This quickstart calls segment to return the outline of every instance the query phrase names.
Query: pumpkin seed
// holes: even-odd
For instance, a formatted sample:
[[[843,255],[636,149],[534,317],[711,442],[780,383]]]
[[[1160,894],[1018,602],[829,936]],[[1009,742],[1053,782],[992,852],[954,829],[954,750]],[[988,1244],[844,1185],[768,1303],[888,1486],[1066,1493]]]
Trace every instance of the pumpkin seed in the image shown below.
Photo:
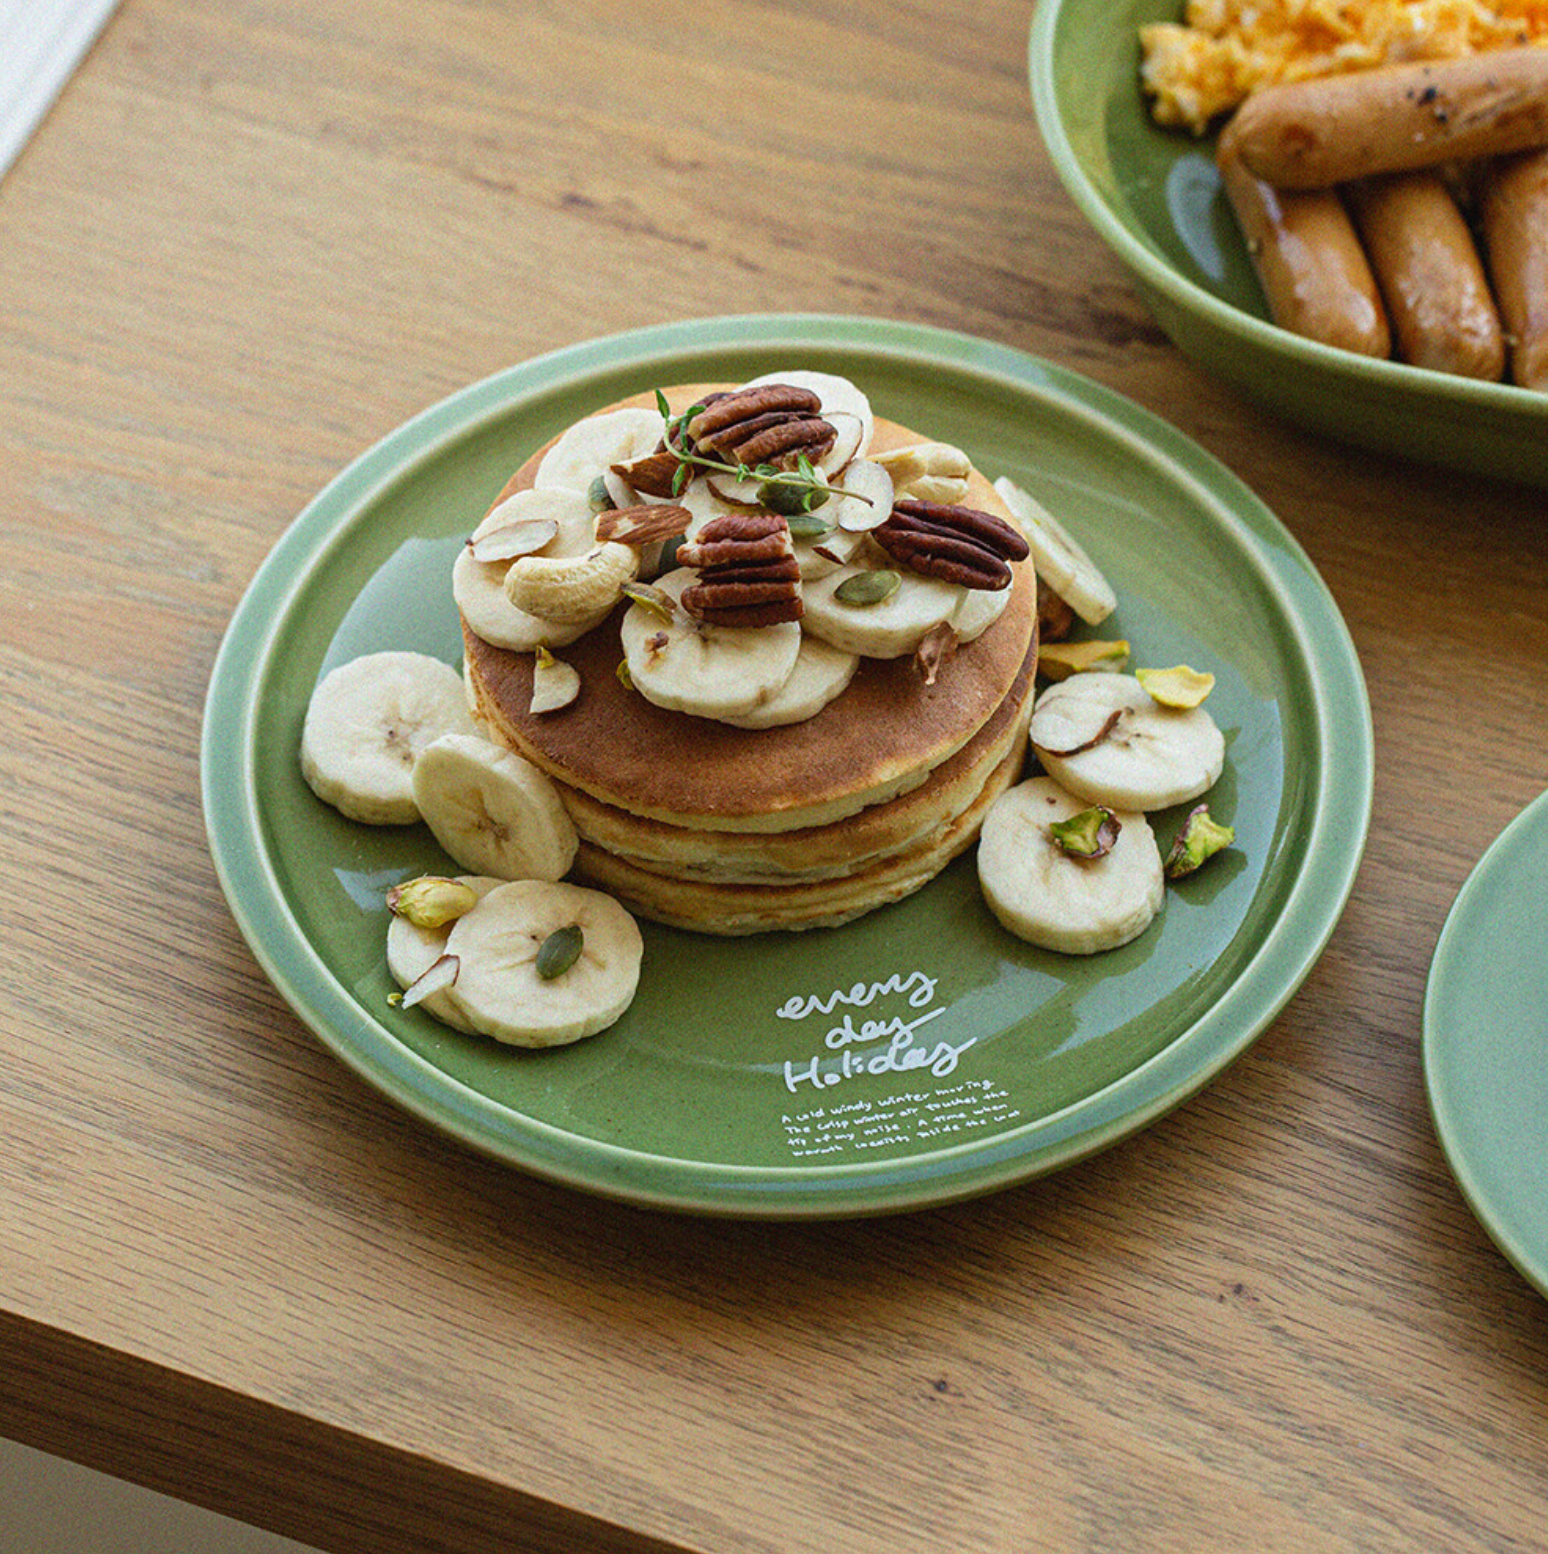
[[[536,972],[542,980],[551,981],[562,975],[574,966],[583,949],[583,932],[580,926],[572,923],[549,934],[539,948],[535,963]]]
[[[822,538],[831,533],[836,525],[831,520],[818,512],[791,514],[787,519],[788,528],[793,538],[800,540],[814,540]]]
[[[834,592],[834,598],[844,604],[863,607],[873,606],[884,602],[892,597],[901,585],[901,574],[893,570],[875,570],[856,573],[839,584]]]
[[[605,476],[599,474],[593,478],[588,487],[588,504],[595,515],[615,508],[616,504],[608,488]]]

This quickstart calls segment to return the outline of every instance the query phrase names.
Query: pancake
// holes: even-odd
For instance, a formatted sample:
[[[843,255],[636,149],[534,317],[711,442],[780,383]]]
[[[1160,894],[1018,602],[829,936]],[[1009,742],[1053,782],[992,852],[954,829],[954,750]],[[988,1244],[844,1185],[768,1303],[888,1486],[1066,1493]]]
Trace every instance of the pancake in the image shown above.
[[[901,901],[930,882],[945,866],[976,842],[990,804],[1018,779],[1026,756],[1020,740],[1002,759],[966,810],[922,845],[844,877],[780,884],[728,884],[661,874],[583,841],[575,864],[577,875],[639,914],[664,925],[739,937],[766,931],[797,931],[841,926],[881,906]]]
[[[833,823],[778,832],[726,831],[674,826],[608,805],[579,790],[560,786],[560,796],[583,842],[623,857],[645,869],[724,883],[764,883],[841,877],[864,865],[915,848],[956,819],[969,807],[1008,752],[1023,747],[1033,696],[1033,653],[1029,653],[1017,682],[988,722],[959,750],[904,794]]]
[[[861,659],[846,686],[822,709],[801,721],[756,730],[657,706],[618,674],[625,603],[557,652],[580,676],[581,692],[568,707],[532,714],[534,654],[492,645],[463,621],[466,681],[473,706],[488,735],[531,761],[553,779],[582,839],[575,873],[647,918],[722,935],[836,925],[917,890],[976,839],[985,809],[1021,772],[1037,654],[1037,581],[1030,560],[1014,566],[998,618],[944,661],[928,685],[913,656]],[[929,436],[876,417],[868,454],[929,442]],[[959,503],[1016,522],[988,481],[974,469]],[[490,509],[532,486],[549,444],[535,451],[508,481]],[[699,384],[665,391],[675,413],[726,385]],[[654,409],[654,392],[604,409]]]
[[[1030,563],[1016,566],[1009,599],[998,621],[945,665],[934,686],[926,686],[910,659],[863,659],[847,689],[817,715],[799,723],[755,732],[657,707],[622,684],[617,675],[622,610],[563,650],[563,658],[579,672],[586,691],[569,709],[535,716],[530,711],[533,656],[493,647],[464,626],[467,672],[481,713],[497,736],[565,786],[642,817],[724,831],[781,831],[828,824],[907,791],[968,742],[1012,690],[1034,643],[1037,583]],[[878,418],[870,446],[873,452],[927,441],[923,435]],[[1009,518],[994,489],[975,470],[965,503]],[[541,449],[507,483],[498,501],[532,484]],[[705,391],[703,385],[668,392],[675,409],[690,404]],[[639,396],[621,405],[647,405],[650,396]]]

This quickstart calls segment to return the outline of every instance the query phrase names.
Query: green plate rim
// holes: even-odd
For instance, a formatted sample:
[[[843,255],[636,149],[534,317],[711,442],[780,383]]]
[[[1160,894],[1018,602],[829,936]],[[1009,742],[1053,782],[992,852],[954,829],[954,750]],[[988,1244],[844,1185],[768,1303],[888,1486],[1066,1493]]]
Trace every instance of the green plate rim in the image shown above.
[[[1035,119],[1059,179],[1078,208],[1114,252],[1143,281],[1177,306],[1263,349],[1349,379],[1414,392],[1443,404],[1465,404],[1529,414],[1537,410],[1548,424],[1548,395],[1512,384],[1471,379],[1395,361],[1346,352],[1296,334],[1225,302],[1178,272],[1133,235],[1093,185],[1065,133],[1055,69],[1055,35],[1064,11],[1064,0],[1039,0],[1031,23],[1028,45],[1028,74]]]
[[[312,499],[276,542],[235,609],[212,669],[201,738],[201,789],[212,858],[234,918],[263,970],[303,1023],[362,1079],[410,1113],[476,1149],[552,1181],[647,1207],[734,1217],[835,1218],[921,1208],[976,1195],[1060,1168],[1119,1141],[1195,1093],[1261,1035],[1318,960],[1353,888],[1370,822],[1375,764],[1371,712],[1358,656],[1337,605],[1297,540],[1232,472],[1176,429],[1112,390],[1024,352],[958,332],[855,315],[754,313],[661,324],[595,339],[529,359],[456,392],[406,421],[356,458]],[[1201,1019],[1113,1084],[1021,1129],[899,1161],[831,1166],[738,1166],[678,1160],[579,1137],[527,1116],[516,1119],[398,1044],[372,1035],[289,913],[264,850],[256,790],[252,690],[266,678],[288,604],[343,537],[350,515],[376,492],[492,417],[598,374],[696,352],[763,349],[859,352],[927,369],[946,366],[1089,421],[1187,487],[1232,532],[1279,596],[1316,703],[1316,795],[1305,866],[1280,917],[1232,984]],[[1052,1143],[1028,1147],[1019,1135],[1058,1122],[1063,1131]],[[234,750],[241,783],[228,784]]]
[[[1548,1298],[1548,1239],[1540,1247],[1529,1246],[1510,1230],[1494,1195],[1481,1183],[1473,1155],[1465,1148],[1447,1096],[1442,1056],[1453,1040],[1443,1028],[1440,1006],[1469,932],[1469,919],[1476,904],[1482,904],[1494,873],[1522,835],[1548,826],[1548,794],[1547,790],[1526,805],[1485,849],[1460,887],[1448,911],[1431,958],[1422,1012],[1422,1060],[1430,1117],[1450,1170],[1472,1212],[1502,1253],[1540,1294]],[[1545,1123],[1544,1142],[1548,1146],[1548,1127]]]

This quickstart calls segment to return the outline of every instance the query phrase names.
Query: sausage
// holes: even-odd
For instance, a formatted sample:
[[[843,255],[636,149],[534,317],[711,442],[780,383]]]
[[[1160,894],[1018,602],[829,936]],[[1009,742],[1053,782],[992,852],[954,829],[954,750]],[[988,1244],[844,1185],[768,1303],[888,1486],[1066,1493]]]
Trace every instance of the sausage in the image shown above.
[[[1267,87],[1249,97],[1235,116],[1242,160],[1256,176],[1281,188],[1319,188],[1377,174],[1432,167],[1446,160],[1500,155],[1548,145],[1548,47],[1532,45],[1446,61],[1395,65]]]
[[[1548,149],[1504,160],[1490,167],[1485,179],[1482,208],[1484,242],[1503,321],[1511,343],[1511,375],[1514,382],[1529,389],[1548,390],[1548,154]]]
[[[1347,192],[1354,219],[1386,306],[1398,358],[1413,365],[1498,382],[1504,375],[1506,356],[1502,327],[1482,262],[1466,221],[1440,173],[1426,170],[1380,176],[1350,184]]]
[[[1235,214],[1275,324],[1326,344],[1370,356],[1387,357],[1391,348],[1390,330],[1377,287],[1347,211],[1336,190],[1280,191],[1251,175],[1238,155],[1234,118],[1218,137],[1216,159],[1226,194]]]

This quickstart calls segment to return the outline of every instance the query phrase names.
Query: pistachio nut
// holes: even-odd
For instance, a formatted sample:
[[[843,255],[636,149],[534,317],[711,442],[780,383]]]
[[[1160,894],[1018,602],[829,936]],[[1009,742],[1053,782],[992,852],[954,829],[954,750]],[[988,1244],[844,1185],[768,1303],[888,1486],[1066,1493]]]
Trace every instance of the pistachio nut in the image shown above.
[[[393,885],[386,893],[386,904],[390,912],[423,929],[438,928],[464,915],[476,905],[479,897],[472,887],[456,879],[437,876],[423,876]]]
[[[1163,865],[1163,871],[1167,878],[1176,879],[1192,873],[1211,857],[1231,845],[1234,840],[1234,828],[1217,822],[1210,816],[1207,804],[1200,804],[1190,812],[1176,836]]]

